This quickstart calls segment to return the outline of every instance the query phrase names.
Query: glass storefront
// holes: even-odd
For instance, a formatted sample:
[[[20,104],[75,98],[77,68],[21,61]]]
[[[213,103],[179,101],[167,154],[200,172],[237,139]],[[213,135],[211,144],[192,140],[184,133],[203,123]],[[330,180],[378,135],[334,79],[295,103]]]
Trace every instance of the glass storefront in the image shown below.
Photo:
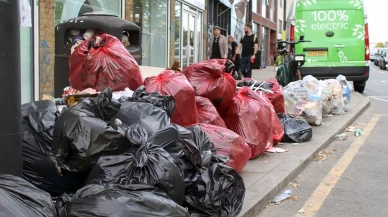
[[[267,60],[268,56],[267,58],[268,50],[268,42],[267,40],[268,36],[267,38],[268,32],[268,28],[264,27],[262,27],[262,41],[261,45],[262,57],[262,64],[266,64]]]
[[[134,10],[134,19],[135,23],[141,27],[142,31],[142,48],[143,54],[142,65],[147,66],[160,67],[164,68],[167,67],[168,59],[168,37],[167,26],[169,12],[168,11],[169,0],[134,0],[133,4]]]
[[[22,0],[20,3],[21,14],[23,14],[21,19],[20,32],[20,44],[21,66],[21,100],[22,104],[27,103],[33,101],[33,95],[34,91],[33,78],[33,38],[32,15],[32,10],[31,6],[33,1],[31,0]]]
[[[184,68],[191,64],[202,61],[202,12],[193,7],[189,6],[183,2],[177,1],[175,9],[175,27],[174,42],[174,58],[179,60],[181,63],[181,67]]]
[[[121,10],[122,3],[121,0],[56,0],[55,11],[55,25],[65,20],[73,18],[89,12],[95,12],[99,11],[108,13],[116,15],[121,17],[122,8]]]

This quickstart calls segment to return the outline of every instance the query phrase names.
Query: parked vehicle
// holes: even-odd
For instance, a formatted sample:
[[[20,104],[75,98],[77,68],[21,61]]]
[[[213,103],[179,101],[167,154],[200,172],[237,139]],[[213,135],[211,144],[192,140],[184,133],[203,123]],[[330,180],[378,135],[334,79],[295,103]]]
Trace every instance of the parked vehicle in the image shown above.
[[[290,50],[294,53],[302,53],[306,54],[306,62],[301,69],[302,76],[311,75],[319,79],[334,78],[341,74],[345,76],[349,80],[354,81],[354,89],[359,92],[363,92],[367,81],[369,77],[369,61],[370,59],[368,23],[364,8],[365,0],[360,0],[361,5],[349,4],[349,0],[336,0],[335,4],[330,0],[308,1],[294,0],[289,13],[287,24],[287,38],[294,42],[302,34],[313,41],[312,43],[303,43],[292,46]]]
[[[371,48],[370,53],[370,59],[373,63],[375,60],[377,52],[379,49],[380,48]]]
[[[386,70],[387,68],[386,66],[388,62],[388,49],[387,49],[383,51],[379,59],[379,68],[383,70]]]
[[[388,48],[380,48],[376,54],[375,62],[374,63],[375,65],[380,67],[380,63],[381,63],[382,56],[384,53],[384,52],[388,50]]]

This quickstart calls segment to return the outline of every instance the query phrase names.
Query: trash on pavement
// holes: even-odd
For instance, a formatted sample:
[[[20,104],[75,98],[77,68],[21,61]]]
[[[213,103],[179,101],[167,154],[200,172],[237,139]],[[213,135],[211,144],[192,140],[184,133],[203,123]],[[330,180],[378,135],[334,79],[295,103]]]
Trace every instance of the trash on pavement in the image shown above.
[[[284,129],[279,119],[273,106],[268,98],[264,93],[260,92],[259,91],[258,95],[267,102],[268,108],[269,106],[271,110],[272,126],[272,141],[270,140],[269,139],[268,143],[271,143],[274,145],[277,145],[283,138],[285,134]],[[268,144],[267,147],[271,147],[272,145],[270,144]]]
[[[173,115],[175,107],[175,102],[174,98],[170,95],[165,96],[155,92],[153,93],[147,93],[147,92],[144,86],[141,86],[134,92],[132,96],[128,97],[124,97],[119,100],[121,102],[141,102],[150,103],[155,106],[167,112],[167,116],[168,115],[170,119]]]
[[[320,126],[322,122],[322,99],[321,101],[322,93],[322,89],[320,84],[318,80],[312,76],[308,75],[303,78],[303,80],[292,82],[285,87],[284,87],[283,91],[285,102],[285,106],[287,113],[293,117],[305,119],[309,124]]]
[[[311,127],[306,121],[302,120],[296,119],[284,113],[278,113],[278,116],[283,126],[285,132],[285,136],[283,137],[282,142],[301,143],[308,141],[312,138],[312,129]]]
[[[298,213],[303,214],[305,213],[305,211],[302,207],[302,209],[298,210]]]
[[[251,149],[251,159],[256,157],[264,153],[266,148],[272,147],[272,144],[268,145],[268,141],[272,139],[272,124],[271,109],[265,100],[248,87],[245,86],[237,91],[233,99],[233,102],[222,116],[228,128],[242,136]]]
[[[229,160],[227,164],[238,172],[242,171],[249,159],[251,155],[251,150],[242,137],[230,130],[218,126],[206,124],[199,124],[202,130],[206,133],[210,140],[214,143],[217,154],[229,157]]]
[[[45,100],[47,101],[41,101],[33,102],[22,105],[22,141],[23,163],[23,178],[38,187],[54,196],[60,195],[66,192],[74,192],[83,186],[86,175],[64,171],[61,176],[57,174],[55,166],[56,162],[53,150],[53,131],[58,112],[54,105],[51,101]]]
[[[271,147],[267,149],[266,148],[266,152],[273,153],[281,153],[288,152],[288,150],[286,149],[284,149],[276,147]]]
[[[363,135],[363,131],[360,129],[358,129],[354,131],[354,136],[358,137],[362,135]]]
[[[219,163],[215,163],[204,169],[196,173],[185,173],[186,193],[185,206],[188,206],[190,213],[194,216],[236,216],[241,212],[245,194],[245,188],[244,181],[240,175],[236,171],[229,167]]]
[[[209,99],[203,97],[197,96],[195,97],[196,101],[198,115],[198,119],[199,123],[203,123],[208,124],[219,126],[225,128],[227,128],[225,123],[223,119],[220,116],[218,112],[214,106]]]
[[[120,104],[116,102],[112,101],[112,90],[108,88],[99,94],[98,98],[88,98],[84,99],[74,107],[64,110],[55,124],[54,131],[54,153],[60,168],[73,172],[85,172],[91,169],[100,156],[109,155],[116,155],[126,152],[130,147],[128,140],[126,139],[124,130],[120,127],[114,125],[114,119],[120,108]]]
[[[335,79],[328,79],[326,80],[325,81],[326,85],[325,89],[328,91],[330,91],[332,97],[330,101],[330,107],[331,105],[330,113],[335,115],[339,115],[344,114],[345,111],[344,110],[345,105],[342,93],[343,89],[341,84],[340,81],[339,81]]]
[[[56,217],[57,215],[53,202],[50,195],[42,190],[39,189],[33,185],[26,181],[21,178],[15,176],[4,174],[0,174],[0,199],[1,203],[0,208],[0,216],[5,217]]]
[[[222,115],[227,108],[232,102],[234,94],[236,90],[236,83],[234,79],[230,74],[226,72],[229,60],[219,59],[214,59],[196,63],[195,63],[185,68],[182,72],[187,78],[190,83],[193,87],[197,96],[207,97],[213,104],[216,108],[218,112]]]
[[[349,111],[350,107],[349,109],[350,104],[352,89],[352,85],[347,81],[345,76],[341,75],[338,75],[336,79],[341,83],[342,87],[342,94],[344,102],[345,107],[344,108],[345,111]]]
[[[57,208],[60,217],[93,216],[121,216],[142,217],[147,216],[164,217],[169,216],[190,217],[189,213],[186,208],[180,206],[170,199],[166,193],[155,187],[144,185],[138,185],[134,184],[128,185],[100,184],[95,184],[93,185],[87,185],[81,189],[72,197],[65,195],[59,199],[59,205]]]
[[[288,199],[292,197],[292,190],[285,190],[285,191],[274,198],[273,203],[277,205],[278,205],[283,201]]]
[[[165,191],[170,197],[172,199],[179,204],[182,204],[184,199],[185,186],[183,178],[179,169],[175,164],[169,154],[165,151],[159,145],[153,144],[147,142],[147,132],[144,127],[137,125],[131,125],[127,131],[127,137],[133,145],[130,151],[121,155],[100,157],[97,163],[92,169],[86,182],[86,184],[102,184],[104,183],[126,185],[131,184],[143,184],[158,187]]]
[[[83,90],[87,88],[93,88],[99,91],[101,91],[109,86],[114,91],[122,91],[127,87],[132,90],[134,90],[141,86],[143,81],[139,66],[136,61],[129,52],[125,49],[120,40],[113,36],[104,33],[102,34],[88,39],[80,45],[75,50],[69,57],[69,80],[72,88]]]
[[[126,88],[122,91],[116,91],[112,93],[112,97],[113,99],[118,100],[122,97],[132,97],[134,93],[135,92],[129,89],[130,88]]]
[[[193,124],[198,123],[198,118],[196,105],[195,98],[195,91],[186,78],[182,73],[176,73],[171,70],[166,70],[155,76],[146,78],[144,82],[145,87],[147,92],[150,93],[157,92],[163,95],[171,95],[175,100],[175,108],[174,113],[171,119],[173,123],[183,126],[188,126]]]
[[[335,140],[346,140],[348,137],[349,136],[345,133],[341,133],[343,134],[339,134],[335,136]]]

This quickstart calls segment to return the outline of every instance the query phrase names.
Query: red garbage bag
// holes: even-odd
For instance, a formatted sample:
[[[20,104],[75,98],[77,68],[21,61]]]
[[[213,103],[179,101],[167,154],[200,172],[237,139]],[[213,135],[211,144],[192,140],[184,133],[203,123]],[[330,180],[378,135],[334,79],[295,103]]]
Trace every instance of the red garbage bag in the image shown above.
[[[186,78],[182,73],[176,73],[171,70],[165,70],[158,75],[146,78],[144,83],[147,93],[157,92],[163,95],[172,95],[176,102],[174,112],[171,121],[176,124],[183,126],[188,126],[193,124],[198,123],[198,118],[195,97],[195,91]]]
[[[274,107],[276,113],[285,113],[284,98],[282,90],[280,86],[275,78],[272,78],[266,81],[274,84],[271,90],[274,93],[268,93],[267,95],[269,99]]]
[[[205,124],[198,124],[201,128],[207,135],[214,144],[218,155],[229,156],[230,159],[227,164],[227,165],[231,167],[238,172],[241,172],[245,166],[251,156],[251,149],[241,136],[228,129],[221,127],[213,125]]]
[[[122,91],[127,87],[132,90],[135,90],[142,85],[142,76],[138,64],[129,52],[125,49],[120,40],[115,37],[108,34],[102,34],[98,42],[96,37],[90,38],[77,47],[69,58],[69,67],[70,65],[69,78],[70,84],[74,89],[81,90],[92,88],[101,91],[107,87],[111,87],[113,91]]]
[[[261,92],[257,92],[267,103],[271,110],[272,128],[272,141],[269,141],[270,143],[272,142],[274,146],[275,145],[279,143],[281,141],[285,134],[285,132],[281,123],[276,112],[267,95]]]
[[[220,116],[216,109],[209,99],[203,97],[197,96],[194,98],[196,99],[196,103],[198,115],[198,119],[199,123],[211,124],[214,125],[222,127],[227,128],[224,121]]]
[[[243,137],[245,141],[251,148],[251,159],[260,155],[268,148],[268,141],[272,141],[272,123],[271,110],[266,101],[255,92],[248,87],[245,86],[236,93],[231,104],[222,116],[228,128]]]
[[[196,63],[185,68],[182,72],[187,78],[196,91],[196,95],[208,98],[213,104],[221,115],[231,103],[233,99],[233,96],[236,90],[236,82],[232,76],[228,73],[224,72],[226,66],[227,60],[219,59],[213,59],[205,61]]]

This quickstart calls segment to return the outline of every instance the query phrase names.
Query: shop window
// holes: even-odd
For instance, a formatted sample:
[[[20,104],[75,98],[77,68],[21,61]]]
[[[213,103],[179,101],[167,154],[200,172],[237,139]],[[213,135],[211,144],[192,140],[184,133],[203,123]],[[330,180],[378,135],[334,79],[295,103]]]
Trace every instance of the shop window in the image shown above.
[[[167,50],[168,42],[167,31],[168,7],[168,0],[133,0],[135,23],[141,27],[142,33],[142,48],[143,54],[142,65],[149,66],[166,68],[167,64],[168,53]]]
[[[261,15],[262,17],[267,18],[267,7],[269,4],[268,0],[262,0],[262,8]]]
[[[65,20],[69,19],[74,18],[83,14],[91,12],[103,12],[113,14],[121,17],[121,4],[122,6],[121,0],[56,0],[55,15],[55,23],[57,24]]]
[[[257,10],[258,6],[257,2],[259,1],[257,0],[252,0],[252,12],[257,13],[258,11]]]
[[[33,12],[31,7],[33,2],[32,0],[22,0],[20,6],[22,11],[29,16],[29,21],[26,23],[21,22],[20,29],[20,40],[21,74],[21,100],[22,104],[27,103],[33,101],[34,86],[33,83],[34,82],[33,75],[33,33],[32,20]]]

